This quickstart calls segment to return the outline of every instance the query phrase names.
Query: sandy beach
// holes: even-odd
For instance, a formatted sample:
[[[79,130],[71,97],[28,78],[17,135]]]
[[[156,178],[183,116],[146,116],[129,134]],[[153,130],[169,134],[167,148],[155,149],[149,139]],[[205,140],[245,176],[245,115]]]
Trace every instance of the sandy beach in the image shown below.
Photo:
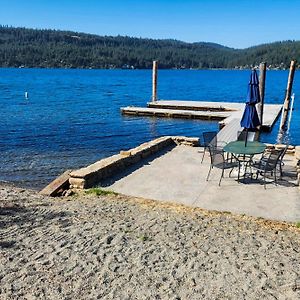
[[[6,185],[0,185],[0,299],[209,299],[300,299],[300,229],[293,225],[225,213],[211,212],[197,208],[191,208],[179,205],[117,195],[76,195],[60,198],[48,198],[40,195],[35,192]]]

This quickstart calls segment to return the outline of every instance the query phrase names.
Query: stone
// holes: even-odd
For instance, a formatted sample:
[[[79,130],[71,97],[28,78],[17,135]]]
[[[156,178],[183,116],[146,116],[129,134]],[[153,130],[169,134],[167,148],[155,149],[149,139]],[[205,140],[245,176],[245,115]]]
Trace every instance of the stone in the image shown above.
[[[67,197],[74,195],[76,193],[71,189],[67,189],[69,190],[65,190],[62,194],[62,196]]]
[[[71,188],[78,188],[82,189],[86,188],[86,183],[85,179],[81,178],[75,178],[71,177],[69,180],[69,181]]]
[[[131,156],[132,155],[131,151],[127,151],[121,150],[120,153],[120,155],[125,156]]]
[[[297,160],[300,160],[300,146],[296,146],[295,149],[295,156]]]

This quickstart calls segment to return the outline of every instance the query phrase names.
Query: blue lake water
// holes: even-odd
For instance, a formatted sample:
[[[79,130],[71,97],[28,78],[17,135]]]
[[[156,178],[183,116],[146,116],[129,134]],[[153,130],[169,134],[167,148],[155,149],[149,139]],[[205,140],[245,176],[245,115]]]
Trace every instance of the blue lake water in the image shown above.
[[[65,170],[78,168],[118,152],[122,149],[128,149],[144,142],[163,135],[175,135],[200,136],[203,131],[218,129],[218,123],[194,120],[163,119],[144,117],[125,117],[120,114],[120,108],[128,105],[145,106],[151,97],[151,70],[92,70],[38,69],[4,69],[0,70],[0,147],[1,151],[0,162],[0,180],[13,182],[21,186],[40,188]],[[158,70],[158,99],[223,101],[232,102],[244,102],[247,92],[247,85],[250,75],[250,71],[208,70]],[[265,103],[283,103],[288,75],[288,71],[267,71]],[[290,144],[300,144],[300,117],[297,93],[300,89],[299,70],[295,74],[294,91],[296,95],[293,116],[290,128]],[[275,142],[278,130],[278,121],[271,134],[263,134],[263,142]],[[29,99],[24,98],[25,91],[29,93]]]

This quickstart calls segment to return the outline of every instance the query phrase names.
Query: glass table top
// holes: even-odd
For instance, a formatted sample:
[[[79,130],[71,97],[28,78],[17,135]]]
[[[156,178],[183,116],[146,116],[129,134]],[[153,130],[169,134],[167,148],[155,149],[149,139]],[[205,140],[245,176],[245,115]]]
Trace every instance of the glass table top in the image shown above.
[[[263,143],[256,141],[247,141],[247,143],[245,146],[245,141],[233,141],[224,146],[224,151],[235,154],[242,154],[249,155],[263,153],[266,147],[267,146]]]

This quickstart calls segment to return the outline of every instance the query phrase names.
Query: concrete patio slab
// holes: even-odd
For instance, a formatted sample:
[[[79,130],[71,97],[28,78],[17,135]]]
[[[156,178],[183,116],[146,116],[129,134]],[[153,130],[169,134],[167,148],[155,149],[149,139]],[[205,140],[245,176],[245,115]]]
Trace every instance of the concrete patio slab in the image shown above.
[[[261,181],[248,180],[238,183],[234,176],[229,178],[227,172],[219,188],[218,183],[221,173],[219,169],[213,169],[209,181],[205,181],[209,168],[209,157],[206,153],[203,163],[201,163],[203,148],[180,145],[181,146],[171,147],[164,152],[148,158],[138,165],[131,168],[124,173],[110,179],[102,184],[105,188],[127,195],[140,197],[162,201],[169,201],[212,210],[225,211],[276,220],[295,222],[300,220],[300,193],[296,181],[296,174],[294,156],[290,155],[286,155],[285,160],[284,173],[288,176],[285,176],[279,181],[277,186],[273,183],[268,183],[265,190]]]

